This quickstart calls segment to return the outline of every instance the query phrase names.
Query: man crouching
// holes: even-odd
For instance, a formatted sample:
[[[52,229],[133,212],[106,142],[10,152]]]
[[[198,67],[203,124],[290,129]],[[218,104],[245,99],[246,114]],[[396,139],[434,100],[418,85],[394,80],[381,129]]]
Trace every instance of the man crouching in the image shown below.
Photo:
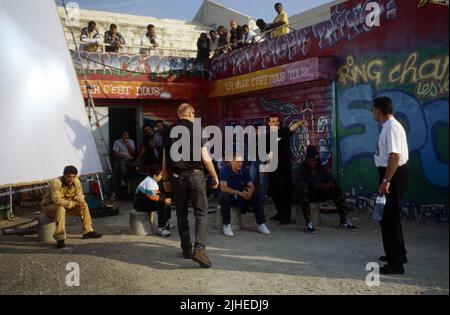
[[[78,170],[73,166],[68,166],[64,168],[63,176],[55,179],[50,182],[48,191],[46,193],[43,199],[42,204],[43,209],[46,216],[55,220],[56,227],[54,235],[54,238],[57,242],[57,248],[61,248],[65,247],[66,232],[65,227],[66,215],[73,216],[80,216],[83,223],[83,239],[92,239],[99,238],[103,235],[94,232],[92,225],[92,221],[87,203],[85,201],[80,180],[77,178]]]

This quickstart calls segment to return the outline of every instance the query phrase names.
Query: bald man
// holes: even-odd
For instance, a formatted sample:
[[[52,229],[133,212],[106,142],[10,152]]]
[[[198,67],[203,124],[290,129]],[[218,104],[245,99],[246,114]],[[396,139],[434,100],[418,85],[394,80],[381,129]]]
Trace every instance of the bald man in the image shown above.
[[[179,119],[164,135],[163,146],[163,181],[166,192],[173,192],[174,199],[176,207],[178,231],[181,241],[182,254],[185,259],[191,259],[199,264],[203,268],[210,268],[212,264],[205,252],[208,230],[208,206],[203,165],[205,165],[213,180],[212,188],[217,189],[219,182],[218,177],[211,159],[205,146],[206,142],[204,139],[195,139],[202,145],[195,148],[194,137],[198,134],[194,132],[195,110],[191,105],[185,103],[180,105],[177,112]],[[170,154],[173,143],[178,142],[189,145],[188,152],[181,152],[178,149],[178,153],[187,153],[188,157],[182,156],[180,161]],[[195,242],[193,247],[190,235],[188,216],[188,208],[189,200],[194,208],[195,222]],[[177,134],[177,129],[186,131],[189,131],[189,135]],[[176,138],[171,138],[172,131],[174,131]],[[181,151],[185,150],[185,147],[181,147]],[[198,149],[201,152],[193,152]],[[187,140],[182,137],[189,137]],[[200,158],[195,159],[196,155]]]

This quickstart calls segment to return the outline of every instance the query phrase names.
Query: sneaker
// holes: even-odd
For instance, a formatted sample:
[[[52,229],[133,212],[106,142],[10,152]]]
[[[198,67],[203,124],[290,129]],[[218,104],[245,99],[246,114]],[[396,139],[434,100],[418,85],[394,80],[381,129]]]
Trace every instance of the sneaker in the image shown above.
[[[88,233],[83,235],[83,239],[97,239],[102,237],[102,234],[100,234],[94,231]]]
[[[164,228],[169,231],[171,231],[171,230],[176,228],[175,224],[171,224],[170,222],[167,222],[166,226]]]
[[[157,234],[162,237],[169,237],[171,234],[171,232],[165,228],[159,228]]]
[[[209,259],[206,255],[205,251],[203,250],[201,250],[195,249],[193,254],[192,256],[192,260],[200,265],[200,267],[205,268],[210,268],[212,265],[211,261]]]
[[[312,223],[308,223],[305,228],[306,229],[304,229],[306,233],[313,234],[317,233],[316,232],[316,229]]]
[[[225,236],[229,237],[233,237],[234,235],[233,231],[232,230],[230,223],[229,225],[224,225],[223,228],[223,232]]]
[[[266,225],[267,224],[262,224],[257,226],[257,231],[262,234],[267,235],[271,234],[270,233],[270,231]]]
[[[339,228],[351,231],[357,231],[358,229],[357,227],[353,225],[350,221],[347,220],[345,223],[341,223],[339,224]]]
[[[61,249],[65,247],[65,241],[63,240],[58,240],[56,246],[57,249]]]
[[[113,193],[110,198],[110,201],[116,201],[118,198],[116,194],[114,193]]]

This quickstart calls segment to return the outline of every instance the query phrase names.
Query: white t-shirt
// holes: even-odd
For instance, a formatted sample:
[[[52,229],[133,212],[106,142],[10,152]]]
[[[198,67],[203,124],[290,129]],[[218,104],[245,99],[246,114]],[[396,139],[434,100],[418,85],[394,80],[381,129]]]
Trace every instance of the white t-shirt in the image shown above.
[[[158,184],[155,179],[149,176],[148,176],[140,183],[136,190],[136,192],[141,192],[144,194],[157,197],[160,193]]]
[[[406,133],[402,125],[393,117],[386,121],[383,125],[383,127],[379,138],[377,151],[374,156],[376,167],[387,167],[388,163],[389,154],[394,153],[400,154],[399,165],[397,166],[403,166],[408,162],[409,158],[409,154]]]

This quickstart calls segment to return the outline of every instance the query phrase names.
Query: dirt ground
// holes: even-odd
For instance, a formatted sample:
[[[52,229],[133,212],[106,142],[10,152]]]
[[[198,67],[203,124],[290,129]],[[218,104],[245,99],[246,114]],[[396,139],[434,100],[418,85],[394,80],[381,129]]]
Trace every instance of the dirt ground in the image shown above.
[[[140,237],[128,235],[129,212],[132,203],[118,202],[122,214],[118,216],[93,220],[96,230],[106,235],[101,240],[81,240],[81,223],[76,219],[67,220],[69,236],[66,249],[57,250],[52,246],[38,246],[36,235],[22,237],[0,235],[0,294],[198,294],[202,295],[221,294],[230,295],[307,294],[449,294],[449,236],[448,225],[425,225],[405,221],[404,228],[410,262],[405,266],[406,274],[402,276],[381,276],[379,287],[370,287],[365,284],[367,262],[375,262],[383,252],[380,230],[367,213],[353,213],[349,216],[361,231],[350,232],[337,229],[337,214],[322,215],[325,222],[319,227],[317,235],[306,235],[298,225],[279,226],[272,222],[268,224],[273,234],[266,236],[257,233],[253,214],[248,214],[243,218],[244,229],[235,233],[235,238],[226,238],[220,231],[213,228],[214,215],[210,215],[210,231],[207,252],[214,265],[212,269],[200,269],[196,263],[181,258],[177,230],[168,239],[155,236]],[[79,287],[69,287],[64,283],[68,273],[65,269],[69,261],[80,264],[81,276]],[[269,218],[274,211],[270,205],[265,208]]]

